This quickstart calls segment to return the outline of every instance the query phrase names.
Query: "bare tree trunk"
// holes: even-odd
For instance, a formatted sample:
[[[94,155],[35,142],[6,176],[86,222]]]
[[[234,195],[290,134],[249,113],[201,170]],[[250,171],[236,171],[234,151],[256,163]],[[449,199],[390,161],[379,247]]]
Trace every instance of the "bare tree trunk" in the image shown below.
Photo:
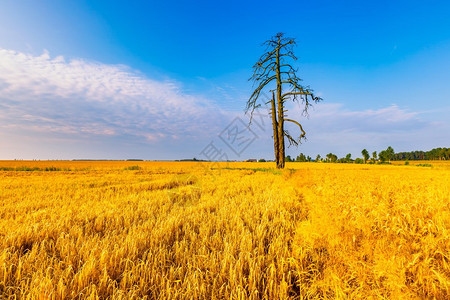
[[[247,102],[246,112],[251,111],[251,118],[255,109],[259,107],[258,100],[263,90],[269,88],[272,92],[271,109],[273,128],[273,132],[276,167],[280,169],[285,168],[285,141],[287,140],[290,145],[298,146],[302,139],[305,139],[305,132],[299,122],[288,118],[284,106],[286,101],[290,100],[304,104],[304,112],[306,113],[312,101],[317,102],[322,99],[319,97],[314,97],[313,90],[308,87],[302,86],[301,80],[296,74],[296,70],[292,65],[292,61],[296,61],[297,59],[292,50],[296,43],[294,39],[284,37],[283,33],[279,33],[263,44],[267,46],[266,52],[260,57],[258,61],[253,67],[253,76],[249,79],[258,84]],[[284,128],[284,121],[295,123],[299,128],[301,133],[298,139],[294,139]],[[276,93],[274,88],[276,82]],[[283,95],[283,90],[286,91]]]
[[[274,144],[275,160],[278,167],[279,161],[280,161],[278,147],[279,149],[278,129],[278,123],[276,113],[277,113],[275,103],[275,94],[276,93],[272,92],[271,106],[272,114],[273,132]]]
[[[279,161],[276,167],[281,169],[285,167],[285,154],[284,131],[284,109],[281,94],[282,96],[282,87],[281,78],[279,50],[280,44],[276,51],[276,69],[277,91],[277,95],[278,117],[278,142],[279,146],[277,152],[279,157]]]

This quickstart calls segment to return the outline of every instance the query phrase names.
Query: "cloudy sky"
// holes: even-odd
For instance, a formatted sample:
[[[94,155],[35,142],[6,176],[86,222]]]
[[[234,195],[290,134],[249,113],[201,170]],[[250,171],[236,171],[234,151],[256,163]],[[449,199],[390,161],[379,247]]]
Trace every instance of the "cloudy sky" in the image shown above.
[[[230,159],[273,158],[270,122],[264,116],[253,123],[245,141],[238,150],[230,141],[229,129],[236,125],[248,123],[248,116],[244,114],[245,104],[252,91],[252,84],[247,79],[252,75],[252,67],[264,50],[261,44],[279,31],[297,39],[299,76],[325,100],[311,110],[308,118],[302,115],[302,108],[296,104],[289,104],[289,116],[302,122],[309,139],[297,148],[290,147],[287,153],[294,157],[301,152],[314,157],[332,152],[341,157],[348,153],[357,158],[363,148],[379,151],[391,146],[397,151],[428,150],[435,147],[450,147],[450,5],[444,1],[378,1],[371,4],[359,1],[286,1],[276,7],[272,2],[255,1],[45,1],[4,0],[0,7],[0,159],[75,159],[79,158],[118,159],[134,158],[164,160],[198,157],[203,159],[212,144]],[[266,116],[264,106],[259,115]]]

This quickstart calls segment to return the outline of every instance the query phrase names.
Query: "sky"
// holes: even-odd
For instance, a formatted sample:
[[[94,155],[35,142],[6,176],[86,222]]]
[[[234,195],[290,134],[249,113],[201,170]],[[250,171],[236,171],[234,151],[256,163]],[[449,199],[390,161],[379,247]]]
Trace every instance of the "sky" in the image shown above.
[[[214,154],[223,159],[273,158],[272,128],[264,105],[248,129],[249,116],[243,110],[252,90],[252,66],[264,52],[263,42],[280,32],[296,39],[298,76],[324,100],[311,109],[308,116],[302,115],[302,105],[288,102],[289,117],[301,121],[308,138],[298,147],[289,147],[286,153],[294,157],[301,153],[314,157],[332,152],[342,157],[351,152],[353,158],[361,156],[361,150],[379,151],[391,146],[398,152],[450,146],[450,2],[441,1],[284,1],[276,5],[271,1],[43,1],[3,0],[0,5],[0,159],[123,159],[170,160],[188,158],[208,159]],[[240,143],[231,133],[234,129],[241,135]],[[295,127],[288,129],[295,135]]]

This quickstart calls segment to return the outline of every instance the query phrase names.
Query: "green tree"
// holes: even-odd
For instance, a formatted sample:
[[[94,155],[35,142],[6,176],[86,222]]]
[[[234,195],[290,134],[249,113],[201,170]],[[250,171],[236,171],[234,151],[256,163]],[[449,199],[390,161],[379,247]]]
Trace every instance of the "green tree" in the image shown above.
[[[363,159],[360,158],[356,158],[355,161],[356,164],[361,164],[365,163]]]
[[[317,162],[321,161],[321,157],[319,153],[316,157],[315,161]]]
[[[372,154],[373,162],[375,163],[377,159],[377,151],[374,151]]]
[[[344,162],[348,163],[351,162],[351,153],[348,153],[345,158],[344,161]]]
[[[307,160],[305,155],[302,153],[301,152],[299,156],[297,156],[296,161],[299,162],[306,162],[306,160]]]
[[[290,155],[287,155],[285,159],[286,162],[292,162],[292,159]]]
[[[389,147],[385,150],[386,152],[386,159],[390,161],[389,162],[392,160],[393,160],[395,154],[394,150],[391,146],[387,146]]]
[[[268,89],[272,94],[272,99],[266,103],[271,103],[271,112],[273,129],[274,149],[277,168],[284,168],[285,164],[285,138],[288,140],[289,144],[297,146],[305,137],[306,133],[300,123],[294,120],[287,118],[285,106],[286,101],[291,100],[295,102],[301,102],[303,106],[303,112],[307,115],[308,109],[313,103],[323,100],[319,97],[314,96],[313,90],[306,86],[301,85],[301,79],[297,76],[297,72],[292,63],[298,59],[293,53],[293,49],[296,44],[295,39],[285,37],[283,33],[279,33],[264,43],[266,49],[264,53],[253,67],[253,76],[250,78],[257,86],[247,102],[246,108],[246,112],[250,112],[250,124],[252,119],[254,110],[261,105],[258,100],[263,90]],[[302,133],[297,139],[293,138],[285,128],[285,122],[291,122],[297,125]]]
[[[330,153],[326,155],[328,163],[329,162],[336,162],[338,158],[337,157],[335,154],[331,153]]]
[[[368,153],[367,149],[363,149],[361,153],[362,153],[363,157],[363,163],[365,164],[370,157],[369,152]]]
[[[382,163],[386,162],[387,159],[388,161],[388,155],[386,151],[387,150],[382,150],[384,151],[380,151],[379,156],[378,154],[379,159]]]

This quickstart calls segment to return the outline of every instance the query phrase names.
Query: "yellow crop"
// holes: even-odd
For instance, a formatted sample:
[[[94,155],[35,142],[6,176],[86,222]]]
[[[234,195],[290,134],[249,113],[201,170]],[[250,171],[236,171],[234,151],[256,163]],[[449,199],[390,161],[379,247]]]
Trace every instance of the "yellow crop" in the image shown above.
[[[432,166],[330,164],[320,163],[288,163],[285,171],[273,170],[273,163],[230,163],[226,164],[159,162],[0,162],[0,299],[11,297],[37,299],[88,298],[209,299],[248,299],[375,298],[398,299],[429,298],[450,299],[450,162],[429,162]]]

